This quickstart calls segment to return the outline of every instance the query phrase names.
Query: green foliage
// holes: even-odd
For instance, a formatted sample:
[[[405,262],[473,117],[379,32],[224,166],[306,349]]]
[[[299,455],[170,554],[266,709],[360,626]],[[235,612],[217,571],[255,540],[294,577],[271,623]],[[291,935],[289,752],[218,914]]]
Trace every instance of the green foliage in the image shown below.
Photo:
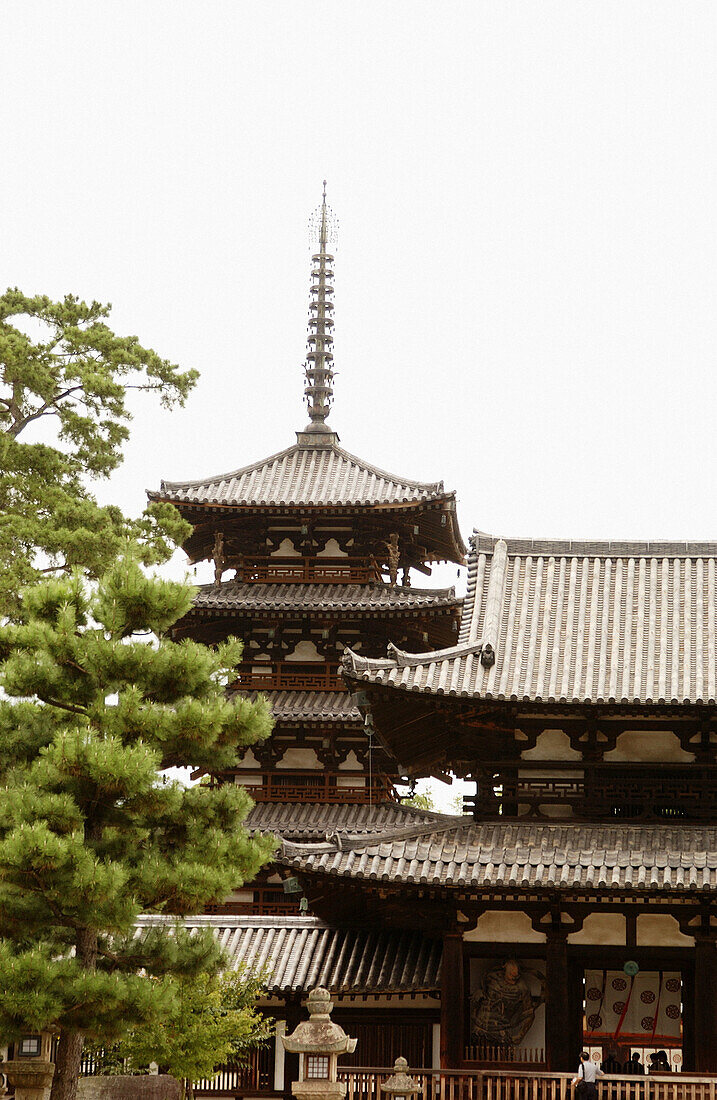
[[[153,351],[142,347],[135,336],[117,337],[105,323],[111,307],[94,302],[87,304],[70,295],[57,303],[44,296],[28,297],[12,288],[0,297],[0,615],[14,612],[20,587],[37,579],[39,573],[78,567],[97,578],[122,551],[128,539],[139,540],[145,565],[167,560],[175,545],[186,539],[189,528],[170,505],[151,504],[139,520],[129,521],[116,506],[99,507],[88,489],[87,478],[106,477],[120,464],[128,430],[127,390],[155,391],[165,408],[184,401],[197,378],[196,371],[183,372]]]
[[[407,796],[401,797],[402,804],[412,806],[422,810],[433,811],[437,808],[430,789],[422,792],[415,792]]]
[[[165,984],[172,989],[171,1008],[155,1025],[148,1027],[132,1027],[111,1051],[112,1061],[118,1072],[136,1072],[154,1062],[178,1079],[190,1082],[213,1076],[220,1065],[227,1062],[246,1062],[252,1049],[268,1040],[273,1035],[273,1024],[256,1010],[255,1003],[262,987],[262,977],[242,970],[216,975],[204,973],[193,979],[160,979],[157,984]]]
[[[198,912],[253,876],[274,851],[273,838],[250,839],[242,824],[251,803],[242,787],[187,786],[160,773],[173,766],[221,769],[234,763],[239,748],[269,735],[272,720],[265,702],[230,704],[223,691],[240,656],[240,644],[233,640],[214,651],[191,641],[172,642],[166,630],[189,607],[191,590],[183,584],[148,578],[132,557],[117,561],[94,589],[78,575],[49,579],[24,592],[16,622],[0,625],[0,810],[0,1033],[9,1039],[25,1030],[59,1027],[63,1035],[80,1032],[106,1044],[122,1036],[130,1020],[140,1029],[167,1026],[160,1021],[175,1020],[188,991],[222,964],[212,932],[190,936],[170,921],[137,938],[134,925],[139,912],[178,916]]]
[[[450,812],[456,815],[462,816],[467,814],[464,804],[464,795],[460,793],[454,796],[450,804]]]

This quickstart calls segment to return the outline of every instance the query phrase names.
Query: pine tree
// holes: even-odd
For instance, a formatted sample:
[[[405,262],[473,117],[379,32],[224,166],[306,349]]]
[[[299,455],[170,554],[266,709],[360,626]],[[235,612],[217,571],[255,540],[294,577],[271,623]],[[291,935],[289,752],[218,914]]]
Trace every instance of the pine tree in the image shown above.
[[[147,577],[134,559],[126,558],[113,565],[94,589],[79,575],[47,580],[24,592],[18,621],[0,626],[0,861],[0,1034],[9,1039],[23,1031],[59,1028],[60,1038],[52,1100],[74,1100],[84,1035],[107,1044],[120,1037],[129,1024],[152,1026],[175,1011],[180,979],[216,969],[221,959],[212,935],[189,937],[181,927],[157,927],[138,938],[134,923],[139,912],[181,917],[222,899],[244,879],[251,879],[273,851],[273,838],[250,838],[241,824],[251,803],[243,788],[187,786],[163,773],[174,766],[218,770],[233,765],[239,748],[269,735],[272,721],[266,704],[242,699],[230,703],[223,692],[240,658],[240,644],[233,640],[212,650],[188,640],[175,643],[167,637],[168,627],[190,608],[191,587]],[[155,980],[171,974],[177,982]]]
[[[100,507],[89,489],[90,480],[107,477],[122,461],[122,448],[128,437],[127,391],[143,390],[155,393],[166,408],[183,403],[197,378],[196,370],[183,372],[133,337],[118,337],[105,323],[111,307],[94,302],[88,304],[71,295],[56,303],[45,296],[29,297],[12,288],[0,297],[0,616],[14,613],[20,588],[38,578],[41,572],[70,571],[74,566],[97,578],[118,555],[128,536],[142,543],[142,557],[147,565],[166,560],[190,530],[171,506],[151,504],[139,520],[128,520],[116,506]]]

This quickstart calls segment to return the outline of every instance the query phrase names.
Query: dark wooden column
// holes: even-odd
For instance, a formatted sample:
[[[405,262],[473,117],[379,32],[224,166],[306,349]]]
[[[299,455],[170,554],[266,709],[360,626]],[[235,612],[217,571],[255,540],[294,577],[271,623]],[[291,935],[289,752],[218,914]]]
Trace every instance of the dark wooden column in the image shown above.
[[[299,1069],[299,1055],[285,1052],[283,1100],[293,1100],[291,1089],[292,1082],[298,1081]],[[286,1034],[291,1034],[306,1013],[302,1012],[300,996],[294,994],[286,997]]]
[[[717,951],[714,940],[710,935],[696,936],[694,984],[694,1004],[693,1008],[695,1072],[717,1072]]]
[[[441,1068],[454,1069],[462,1067],[464,1052],[464,991],[463,968],[463,940],[462,933],[455,930],[444,932],[441,977],[441,1019],[440,1023],[441,1053]]]
[[[571,1025],[569,997],[567,942],[567,930],[553,928],[546,932],[546,986],[545,1019],[546,1059],[548,1070],[562,1072],[568,1071],[574,1067],[570,1065],[570,1047]],[[579,1006],[573,1006],[572,1011],[580,1011]]]

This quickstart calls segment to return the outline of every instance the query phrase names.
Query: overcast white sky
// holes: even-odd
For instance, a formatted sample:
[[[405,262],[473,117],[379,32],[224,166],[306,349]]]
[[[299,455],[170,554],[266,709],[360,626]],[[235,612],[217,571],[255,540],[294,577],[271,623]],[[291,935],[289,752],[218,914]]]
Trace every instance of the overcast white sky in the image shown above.
[[[125,465],[107,492],[128,510],[140,511],[145,487],[232,469],[287,446],[307,420],[301,397],[310,259],[307,223],[324,179],[341,228],[336,253],[336,401],[331,421],[348,450],[406,477],[443,480],[458,491],[461,526],[506,535],[716,539],[717,253],[717,4],[712,0],[398,0],[241,2],[5,0],[2,6],[2,128],[0,282],[57,297],[68,291],[113,303],[113,325],[202,376],[184,412],[167,415],[148,400],[139,405]]]

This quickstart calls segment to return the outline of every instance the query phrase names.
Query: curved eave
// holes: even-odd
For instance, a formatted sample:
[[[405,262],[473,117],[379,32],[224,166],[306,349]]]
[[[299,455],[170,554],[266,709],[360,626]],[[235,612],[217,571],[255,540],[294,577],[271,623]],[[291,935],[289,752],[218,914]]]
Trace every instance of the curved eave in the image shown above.
[[[387,886],[437,889],[457,893],[527,890],[535,892],[653,894],[717,893],[717,830],[714,826],[514,823],[483,824],[459,822],[441,827],[387,832],[373,837],[342,837],[315,844],[284,842],[277,861],[300,873]]]
[[[624,697],[580,697],[503,694],[487,692],[461,690],[453,688],[435,688],[413,684],[390,683],[377,676],[366,673],[361,675],[348,671],[344,667],[343,672],[344,679],[357,690],[364,688],[368,683],[371,687],[413,696],[453,699],[490,703],[501,703],[512,705],[534,706],[538,708],[551,707],[584,707],[625,708],[649,711],[668,711],[672,714],[675,709],[693,708],[699,710],[708,707],[714,707],[717,701],[713,697],[657,699],[647,699]]]
[[[687,711],[699,714],[707,707],[714,707],[716,702],[714,698],[652,699],[604,697],[580,697],[525,695],[509,695],[487,692],[476,692],[447,688],[434,688],[412,684],[408,685],[386,681],[381,675],[369,672],[357,673],[344,666],[341,673],[352,691],[365,691],[367,687],[385,693],[400,696],[427,699],[440,699],[491,704],[497,703],[512,707],[516,705],[543,710],[557,708],[579,712],[586,707],[598,707],[607,712],[659,714],[676,717]]]
[[[160,499],[175,503],[269,507],[274,505],[295,507],[312,506],[374,506],[425,503],[456,496],[445,490],[443,482],[423,482],[393,474],[363,460],[340,447],[335,441],[327,440],[326,445],[308,446],[298,443],[259,461],[232,471],[192,481],[179,482],[161,481],[160,490],[150,493],[150,499]]]
[[[330,614],[414,616],[437,610],[455,612],[461,611],[462,602],[453,589],[425,589],[377,584],[278,584],[228,581],[220,585],[207,585],[199,587],[190,615],[206,617],[226,613],[267,614],[326,613]]]

